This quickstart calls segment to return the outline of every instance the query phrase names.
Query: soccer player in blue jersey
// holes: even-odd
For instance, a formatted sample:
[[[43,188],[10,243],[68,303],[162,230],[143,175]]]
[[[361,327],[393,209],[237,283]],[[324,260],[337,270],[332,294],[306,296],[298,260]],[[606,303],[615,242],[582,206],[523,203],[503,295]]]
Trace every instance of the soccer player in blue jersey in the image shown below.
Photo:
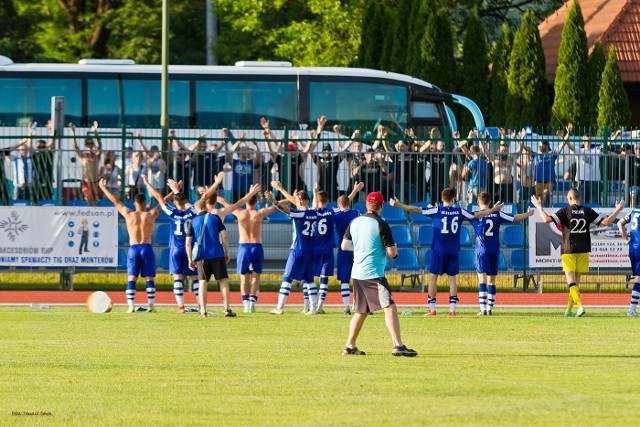
[[[390,205],[400,208],[408,212],[413,212],[432,217],[434,227],[431,262],[429,268],[429,282],[428,287],[429,301],[429,311],[425,316],[436,316],[436,309],[437,277],[447,273],[450,290],[450,316],[456,316],[456,305],[458,301],[456,277],[459,272],[460,228],[464,220],[478,219],[502,209],[503,204],[499,202],[495,204],[493,208],[473,213],[454,205],[456,201],[454,189],[444,189],[441,194],[443,206],[431,206],[422,209],[418,207],[402,204],[395,198],[390,200]]]
[[[350,302],[350,289],[351,273],[353,265],[353,251],[344,251],[339,245],[338,250],[336,276],[341,285],[341,292],[344,308],[343,315],[347,316],[351,315]],[[364,188],[364,182],[355,183],[354,189],[349,197],[343,195],[339,197],[337,201],[339,210],[334,214],[334,225],[338,236],[341,240],[348,226],[351,221],[360,215],[359,211],[351,208],[351,201],[355,198],[356,194]]]
[[[324,314],[323,305],[328,292],[328,287],[329,277],[333,275],[334,269],[334,248],[335,244],[334,231],[335,219],[340,211],[339,208],[327,208],[326,206],[329,200],[329,194],[325,191],[319,189],[318,183],[314,183],[314,192],[313,207],[316,211],[318,217],[314,227],[315,247],[315,251],[314,258],[316,263],[315,272],[315,276],[320,277],[319,298],[317,310],[318,314]],[[363,188],[363,184],[356,183],[352,192],[348,197],[348,201],[351,202],[357,193]],[[349,308],[348,296],[345,309]],[[347,281],[347,291],[348,289],[348,279]]]
[[[313,232],[314,224],[317,219],[317,214],[315,210],[309,209],[309,195],[303,191],[297,191],[294,196],[288,193],[279,182],[273,180],[272,185],[273,189],[277,190],[290,202],[297,207],[291,209],[275,200],[271,192],[265,193],[265,197],[281,211],[292,218],[293,226],[293,241],[280,288],[277,307],[269,313],[279,315],[283,314],[285,304],[290,292],[292,280],[297,280],[307,284],[310,303],[309,311],[304,314],[311,315],[317,314],[317,288],[314,281],[314,270],[315,264],[313,259],[314,247],[314,237]]]
[[[127,256],[127,271],[128,281],[126,291],[128,307],[127,313],[140,312],[156,312],[154,305],[156,288],[154,280],[156,272],[155,254],[151,245],[151,238],[155,222],[160,212],[160,206],[147,211],[146,198],[144,194],[136,195],[134,201],[135,210],[129,209],[108,190],[106,179],[100,179],[99,186],[104,194],[115,206],[118,211],[125,219],[130,242],[130,246]],[[136,281],[139,274],[146,279],[146,289],[148,301],[148,310],[141,307],[135,308]]]
[[[475,219],[471,221],[475,231],[476,237],[475,253],[477,270],[479,283],[479,299],[480,311],[476,314],[480,316],[492,315],[492,311],[495,303],[496,293],[495,279],[498,273],[498,269],[500,250],[500,238],[499,230],[502,223],[506,222],[521,221],[533,215],[535,210],[530,208],[527,213],[519,214],[512,216],[500,211],[494,212],[486,216],[479,219]],[[491,195],[487,192],[481,192],[478,196],[478,204],[481,210],[489,209],[491,202]]]
[[[639,317],[640,315],[637,311],[637,306],[640,299],[640,227],[638,223],[640,220],[640,208],[634,208],[623,217],[618,223],[618,227],[622,237],[629,246],[629,254],[634,282],[633,288],[631,294],[631,302],[627,315],[631,317]],[[631,224],[630,234],[627,236],[625,224]]]
[[[543,209],[541,200],[535,196],[531,196],[531,201],[537,209],[544,223],[553,223],[561,226],[563,239],[562,248],[562,264],[569,290],[568,303],[564,316],[571,317],[574,304],[579,308],[575,317],[583,317],[586,311],[581,300],[579,288],[581,273],[589,273],[589,253],[591,249],[591,237],[589,229],[589,225],[610,225],[616,220],[616,216],[624,207],[623,199],[617,203],[614,212],[605,219],[592,209],[580,204],[580,193],[575,189],[570,189],[567,194],[568,206],[562,208],[552,215],[548,215]]]

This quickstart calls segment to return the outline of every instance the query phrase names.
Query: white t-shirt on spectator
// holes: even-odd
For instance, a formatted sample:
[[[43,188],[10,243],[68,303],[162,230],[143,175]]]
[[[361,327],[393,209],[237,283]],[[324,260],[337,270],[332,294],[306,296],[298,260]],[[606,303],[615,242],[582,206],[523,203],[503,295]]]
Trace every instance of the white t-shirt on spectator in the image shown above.
[[[600,164],[600,159],[601,149],[597,147],[593,147],[587,150],[583,148],[576,148],[575,153],[577,156],[578,165],[577,175],[577,179],[581,181],[601,181]]]

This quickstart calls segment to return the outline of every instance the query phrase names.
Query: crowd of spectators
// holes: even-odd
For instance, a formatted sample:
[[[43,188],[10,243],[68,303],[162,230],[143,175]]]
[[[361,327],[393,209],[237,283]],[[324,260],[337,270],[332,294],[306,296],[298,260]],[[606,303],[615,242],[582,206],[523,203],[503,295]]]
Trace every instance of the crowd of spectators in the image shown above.
[[[420,135],[411,128],[401,131],[391,130],[380,123],[372,134],[363,135],[355,129],[350,136],[344,135],[340,124],[335,124],[327,131],[328,118],[321,116],[313,129],[276,136],[267,119],[260,119],[260,138],[248,138],[246,132],[234,134],[228,129],[221,129],[221,138],[208,138],[203,134],[186,144],[171,129],[169,137],[169,153],[163,153],[157,145],[149,145],[140,133],[131,138],[123,151],[103,150],[97,121],[85,135],[83,149],[78,146],[75,126],[69,124],[72,144],[81,173],[80,196],[92,206],[103,197],[97,182],[102,178],[106,179],[109,192],[130,201],[138,194],[146,191],[143,176],[163,195],[167,178],[182,181],[185,194],[194,195],[199,187],[204,187],[220,172],[225,172],[228,195],[235,202],[254,184],[266,185],[273,180],[285,182],[287,191],[308,191],[316,181],[332,201],[350,192],[358,181],[364,184],[363,194],[379,190],[386,199],[396,196],[408,202],[428,203],[437,201],[442,190],[452,187],[459,202],[466,204],[475,203],[480,192],[487,191],[503,202],[518,202],[536,195],[548,206],[553,203],[553,192],[560,178],[581,191],[585,203],[602,203],[604,166],[610,182],[627,183],[630,205],[636,206],[640,183],[640,145],[613,144],[622,135],[619,131],[606,140],[606,156],[601,144],[595,146],[589,134],[576,138],[572,124],[552,138],[529,136],[524,129],[518,133],[513,130],[500,129],[496,138],[489,138],[477,131],[470,131],[465,139],[457,132],[446,142],[438,128],[420,129]],[[56,178],[54,174],[57,136],[52,134],[49,140],[39,139],[34,126],[28,136],[12,146],[3,149],[3,160],[0,164],[0,203],[7,206],[12,200],[23,199],[33,204],[53,198]]]

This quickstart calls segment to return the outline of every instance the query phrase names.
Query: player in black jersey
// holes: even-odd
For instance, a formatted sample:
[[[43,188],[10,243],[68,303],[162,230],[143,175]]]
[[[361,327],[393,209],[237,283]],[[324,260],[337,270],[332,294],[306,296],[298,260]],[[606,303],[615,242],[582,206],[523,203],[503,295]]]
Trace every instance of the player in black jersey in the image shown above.
[[[549,217],[542,207],[541,200],[534,195],[530,198],[545,223],[553,222],[557,225],[561,225],[563,238],[562,251],[562,264],[569,289],[568,303],[565,317],[571,317],[574,303],[578,306],[576,317],[581,317],[586,313],[580,298],[579,285],[581,274],[589,272],[589,253],[591,249],[591,237],[589,229],[589,225],[609,225],[615,221],[617,215],[624,207],[624,199],[618,202],[614,211],[610,216],[605,218],[601,217],[593,209],[580,205],[580,193],[572,188],[567,194],[568,206],[560,209]]]

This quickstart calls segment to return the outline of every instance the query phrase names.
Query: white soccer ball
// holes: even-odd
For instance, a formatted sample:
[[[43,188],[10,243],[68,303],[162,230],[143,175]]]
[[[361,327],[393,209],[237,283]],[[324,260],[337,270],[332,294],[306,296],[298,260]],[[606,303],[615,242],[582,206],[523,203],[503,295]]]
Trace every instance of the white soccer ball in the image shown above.
[[[113,306],[110,298],[105,292],[99,291],[91,293],[87,299],[87,306],[89,310],[93,313],[105,313],[110,312]]]

